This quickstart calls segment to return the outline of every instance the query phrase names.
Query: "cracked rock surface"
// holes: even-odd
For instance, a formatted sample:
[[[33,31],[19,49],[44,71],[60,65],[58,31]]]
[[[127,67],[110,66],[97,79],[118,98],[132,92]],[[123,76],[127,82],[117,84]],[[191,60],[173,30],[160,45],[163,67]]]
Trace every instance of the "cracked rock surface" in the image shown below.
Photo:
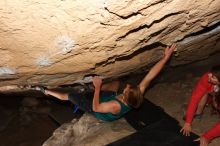
[[[171,60],[170,65],[175,66],[186,64],[207,58],[211,55],[220,51],[220,4],[219,0],[157,0],[153,0],[149,1],[145,0],[95,0],[91,1],[81,0],[38,0],[37,2],[33,0],[5,0],[0,2],[0,56],[0,74],[1,86],[18,85],[24,85],[29,84],[34,85],[38,84],[48,86],[56,86],[75,83],[73,82],[83,82],[84,76],[92,74],[97,74],[103,76],[103,78],[114,78],[125,75],[131,72],[146,70],[162,57],[164,47],[173,43],[177,43],[178,48],[176,54]]]

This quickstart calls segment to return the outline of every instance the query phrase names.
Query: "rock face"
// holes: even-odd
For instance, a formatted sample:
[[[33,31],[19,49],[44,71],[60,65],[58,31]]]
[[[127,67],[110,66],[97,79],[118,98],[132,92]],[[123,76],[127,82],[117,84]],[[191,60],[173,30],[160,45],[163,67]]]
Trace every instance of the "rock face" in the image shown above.
[[[178,47],[175,56],[171,61],[172,66],[186,64],[207,58],[214,53],[220,51],[220,0],[153,0],[149,1],[143,0],[94,0],[90,1],[84,0],[38,0],[37,2],[33,0],[5,0],[0,2],[0,52],[1,56],[0,61],[0,72],[1,86],[12,85],[37,84],[55,86],[80,82],[89,81],[91,78],[83,78],[92,74],[97,74],[103,76],[103,78],[113,78],[137,71],[145,70],[161,58],[163,54],[163,48],[172,43],[177,43]]]
[[[72,122],[64,124],[54,132],[52,136],[45,142],[44,142],[43,146],[102,146],[117,140],[128,135],[136,131],[128,125],[125,120],[121,119],[117,121],[111,122],[101,122],[91,115],[87,114],[85,114],[81,117],[79,121],[77,121],[73,120]]]

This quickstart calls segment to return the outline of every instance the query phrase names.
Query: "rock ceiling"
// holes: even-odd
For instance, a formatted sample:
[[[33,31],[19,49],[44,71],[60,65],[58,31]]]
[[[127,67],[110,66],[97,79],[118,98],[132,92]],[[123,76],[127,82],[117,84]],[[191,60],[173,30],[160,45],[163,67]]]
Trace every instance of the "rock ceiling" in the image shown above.
[[[220,51],[220,0],[154,0],[94,0],[90,1],[84,0],[21,0],[5,0],[0,2],[0,71],[1,86],[16,85],[23,85],[27,84],[34,85],[56,86],[78,82],[86,82],[91,80],[89,74],[96,74],[100,75],[104,78],[113,78],[124,75],[129,73],[147,69],[162,57],[164,47],[173,43],[177,43],[177,51],[171,60],[169,65],[176,66],[189,63],[208,58],[211,55]]]

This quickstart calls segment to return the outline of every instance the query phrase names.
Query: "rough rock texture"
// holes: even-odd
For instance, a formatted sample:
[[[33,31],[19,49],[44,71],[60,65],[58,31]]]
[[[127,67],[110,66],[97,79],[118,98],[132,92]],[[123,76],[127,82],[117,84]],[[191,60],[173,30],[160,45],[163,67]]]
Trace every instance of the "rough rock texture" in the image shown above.
[[[78,121],[73,120],[71,123],[68,123],[64,124],[56,130],[53,134],[43,145],[44,146],[102,146],[117,140],[130,134],[136,131],[128,125],[124,119],[121,119],[117,121],[111,122],[103,122],[99,121],[94,117],[93,116],[88,114],[84,114],[82,118]]]
[[[84,79],[85,75],[96,74],[103,76],[103,78],[112,78],[126,74],[146,69],[160,59],[162,55],[162,50],[165,46],[175,42],[178,46],[176,56],[171,61],[171,65],[175,66],[192,62],[206,58],[212,54],[220,51],[220,0],[153,0],[149,1],[145,0],[94,0],[90,1],[86,0],[14,0],[5,0],[0,2],[0,56],[0,74],[1,86],[12,85],[39,84],[51,86],[55,86],[77,82],[89,81],[91,78]]]

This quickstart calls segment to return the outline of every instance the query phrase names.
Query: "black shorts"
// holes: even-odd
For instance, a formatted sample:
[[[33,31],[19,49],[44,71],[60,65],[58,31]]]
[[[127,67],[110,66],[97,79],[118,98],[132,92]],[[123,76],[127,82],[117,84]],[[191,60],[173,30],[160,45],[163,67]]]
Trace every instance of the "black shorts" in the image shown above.
[[[73,92],[69,93],[68,98],[69,102],[70,100],[71,102],[79,107],[79,109],[84,110],[82,111],[91,113],[93,112],[92,107],[93,103],[94,91],[86,91],[88,92],[76,93],[78,92]],[[100,96],[100,98],[104,96],[109,96],[116,95],[116,92],[108,91],[101,91]]]

